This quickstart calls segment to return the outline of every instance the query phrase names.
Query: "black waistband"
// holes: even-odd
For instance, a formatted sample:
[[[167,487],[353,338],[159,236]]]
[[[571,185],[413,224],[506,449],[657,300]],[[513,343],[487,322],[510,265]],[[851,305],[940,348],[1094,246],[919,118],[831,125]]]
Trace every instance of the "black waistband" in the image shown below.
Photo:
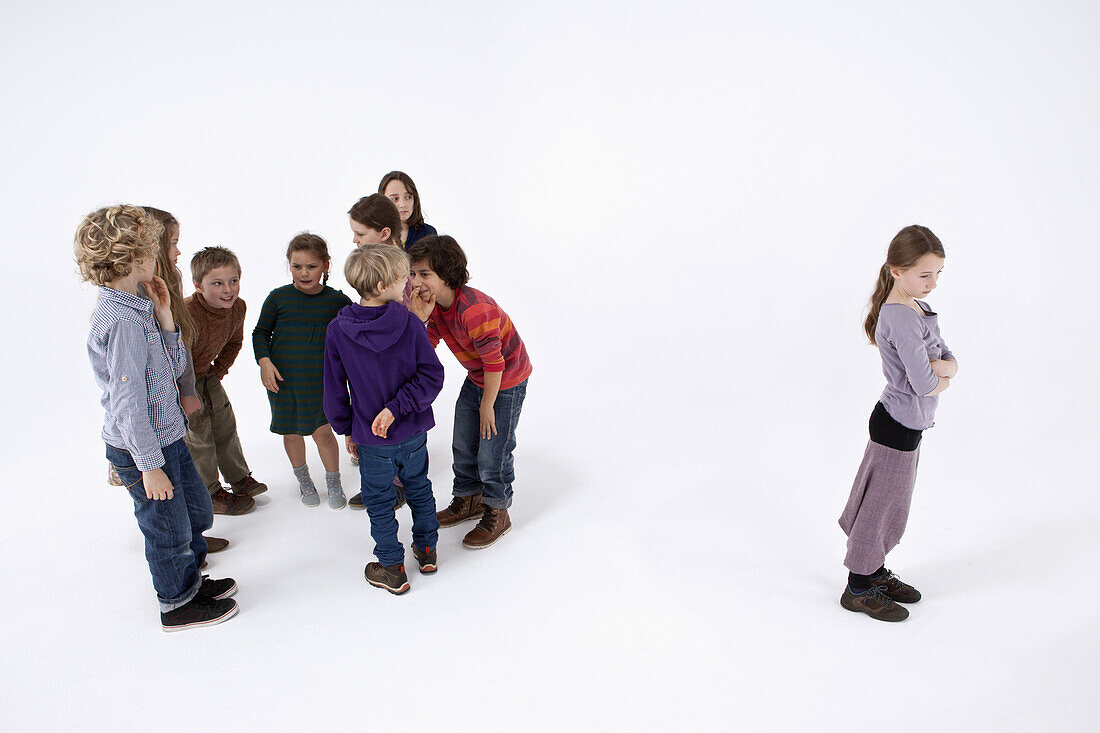
[[[899,423],[891,417],[882,403],[878,401],[869,419],[869,427],[870,439],[874,442],[896,450],[905,451],[913,451],[918,447],[922,436],[922,431],[910,429]]]

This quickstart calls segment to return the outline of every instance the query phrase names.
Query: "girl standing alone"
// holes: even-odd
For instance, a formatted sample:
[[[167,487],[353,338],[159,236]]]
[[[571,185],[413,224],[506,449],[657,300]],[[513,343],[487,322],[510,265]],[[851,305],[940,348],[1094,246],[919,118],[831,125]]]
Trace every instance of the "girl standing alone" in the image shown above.
[[[865,613],[881,621],[902,621],[909,616],[908,610],[898,604],[919,602],[921,594],[884,567],[885,555],[898,544],[906,526],[916,474],[922,430],[932,427],[939,394],[948,388],[959,367],[940,334],[937,314],[921,300],[935,288],[945,257],[941,241],[926,227],[914,225],[902,229],[890,243],[886,261],[882,266],[863,329],[872,343],[878,347],[887,384],[869,419],[870,439],[839,524],[848,536],[845,565],[849,570],[849,579],[840,601],[846,610]]]

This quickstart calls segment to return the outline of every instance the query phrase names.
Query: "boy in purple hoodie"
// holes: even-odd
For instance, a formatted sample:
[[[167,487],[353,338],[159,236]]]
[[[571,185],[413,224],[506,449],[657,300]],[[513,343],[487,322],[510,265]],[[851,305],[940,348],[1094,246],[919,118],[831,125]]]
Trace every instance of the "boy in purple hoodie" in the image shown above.
[[[402,304],[403,292],[410,272],[406,253],[391,244],[364,245],[349,256],[345,265],[345,279],[361,296],[360,303],[343,307],[327,328],[325,343],[323,407],[332,429],[345,437],[348,452],[359,459],[362,497],[370,519],[377,560],[366,565],[365,576],[369,583],[398,595],[410,590],[404,566],[404,549],[397,538],[395,475],[402,481],[413,519],[413,553],[423,575],[437,570],[436,551],[439,524],[428,469],[426,432],[435,425],[431,405],[442,388],[444,372],[421,321]]]

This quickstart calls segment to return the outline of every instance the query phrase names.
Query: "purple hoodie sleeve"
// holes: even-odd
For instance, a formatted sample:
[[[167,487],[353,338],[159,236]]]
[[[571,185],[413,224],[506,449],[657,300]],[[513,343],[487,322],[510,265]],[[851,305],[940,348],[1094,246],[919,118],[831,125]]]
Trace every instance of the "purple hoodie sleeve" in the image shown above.
[[[417,372],[401,386],[394,398],[384,405],[396,416],[425,411],[429,408],[441,390],[444,378],[444,370],[431,344],[427,333],[419,322],[408,326],[414,335]],[[410,318],[416,320],[416,316],[410,314]]]
[[[324,357],[323,392],[323,410],[333,430],[340,435],[350,435],[352,428],[352,412],[346,374],[334,337],[337,329],[330,329],[326,332]]]

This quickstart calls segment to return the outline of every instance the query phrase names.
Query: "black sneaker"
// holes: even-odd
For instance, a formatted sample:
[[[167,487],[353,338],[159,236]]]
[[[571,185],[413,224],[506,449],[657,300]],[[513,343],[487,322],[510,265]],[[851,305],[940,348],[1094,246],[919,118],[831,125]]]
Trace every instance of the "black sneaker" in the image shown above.
[[[210,579],[208,575],[203,575],[201,585],[198,593],[214,600],[221,600],[236,594],[238,587],[232,578],[217,579],[219,580]]]
[[[364,506],[361,492],[353,496],[348,502],[349,509],[357,510],[364,510]],[[404,487],[395,484],[395,488],[397,493],[397,499],[394,508],[396,510],[401,508],[406,502]]]
[[[166,632],[170,632],[218,624],[229,619],[239,611],[237,603],[231,599],[216,600],[204,595],[200,591],[187,604],[166,613],[162,612],[161,617],[162,629]]]
[[[412,546],[413,554],[419,565],[419,572],[422,574],[430,574],[437,572],[437,554],[436,550],[427,548],[422,549],[414,545]]]
[[[859,594],[853,593],[847,584],[840,600],[842,607],[852,612],[862,612],[877,620],[892,622],[898,622],[907,619],[910,612],[882,593],[878,587],[873,585],[869,590]]]
[[[921,593],[913,587],[901,581],[897,575],[888,569],[884,569],[882,573],[870,580],[887,597],[899,603],[915,603],[921,600]]]
[[[372,585],[386,590],[396,595],[400,595],[407,592],[410,588],[404,566],[400,564],[388,566],[383,566],[377,562],[370,562],[365,568],[364,572],[366,580]]]

